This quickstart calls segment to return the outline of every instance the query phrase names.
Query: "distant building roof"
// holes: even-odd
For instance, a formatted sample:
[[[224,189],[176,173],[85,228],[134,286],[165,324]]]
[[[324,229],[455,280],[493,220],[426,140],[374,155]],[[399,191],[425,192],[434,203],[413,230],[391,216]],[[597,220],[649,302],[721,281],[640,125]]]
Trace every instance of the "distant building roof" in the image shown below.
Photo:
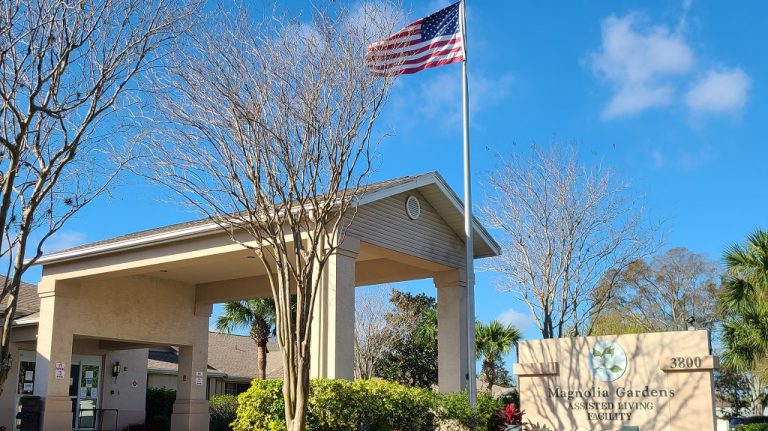
[[[238,335],[210,332],[208,350],[208,374],[224,376],[231,380],[238,380],[251,381],[257,374],[257,351],[255,343],[250,337]],[[159,372],[176,373],[178,369],[178,352],[173,349],[166,350],[149,350],[148,367],[149,372]],[[266,374],[268,379],[283,377],[282,361],[277,344],[270,341],[268,348]]]
[[[16,307],[15,318],[22,318],[39,312],[40,307],[40,303],[36,285],[28,283],[22,281],[19,288],[19,293]],[[6,277],[0,275],[0,286],[5,286]],[[10,298],[6,298],[4,306],[7,307],[10,303]]]

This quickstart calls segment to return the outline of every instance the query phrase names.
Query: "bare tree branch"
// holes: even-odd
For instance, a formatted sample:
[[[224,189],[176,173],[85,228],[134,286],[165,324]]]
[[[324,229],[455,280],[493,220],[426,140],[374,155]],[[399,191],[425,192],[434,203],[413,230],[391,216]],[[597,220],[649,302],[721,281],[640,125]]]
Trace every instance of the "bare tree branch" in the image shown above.
[[[283,354],[285,415],[289,431],[305,430],[309,373],[312,311],[325,264],[342,242],[370,166],[372,130],[392,80],[372,78],[363,61],[367,45],[391,32],[394,18],[380,10],[381,4],[365,4],[354,17],[343,9],[315,10],[309,23],[272,16],[257,21],[246,9],[216,11],[208,22],[190,34],[167,61],[170,76],[157,76],[156,118],[162,131],[147,137],[149,175],[171,189],[227,232],[232,240],[253,251],[268,276],[277,312],[277,338]],[[292,313],[290,297],[296,294],[295,309]]]
[[[645,222],[642,204],[629,194],[628,185],[616,182],[611,171],[599,168],[588,169],[579,164],[575,151],[572,147],[547,150],[533,147],[529,158],[516,156],[504,161],[487,179],[492,191],[482,214],[488,226],[502,231],[503,255],[488,265],[488,269],[497,271],[504,276],[503,289],[510,291],[527,304],[544,338],[550,338],[587,332],[590,319],[609,303],[615,290],[603,277],[610,269],[620,270],[634,260],[648,255],[657,248],[656,227]]]
[[[52,1],[7,0],[0,7],[0,171],[0,256],[6,263],[0,302],[4,307],[0,358],[8,357],[10,336],[22,274],[42,256],[45,241],[57,232],[78,211],[106,190],[130,158],[132,153],[124,141],[132,123],[125,117],[140,107],[139,100],[130,95],[141,90],[140,76],[156,64],[156,57],[194,10],[194,4],[183,6],[161,0]],[[9,369],[5,360],[0,370],[0,385],[7,377]]]
[[[375,376],[378,365],[385,352],[389,350],[395,340],[405,329],[401,328],[392,328],[385,316],[392,310],[392,305],[388,300],[391,289],[381,289],[377,288],[376,291],[369,291],[356,295],[355,340],[355,378],[360,379],[369,379]]]

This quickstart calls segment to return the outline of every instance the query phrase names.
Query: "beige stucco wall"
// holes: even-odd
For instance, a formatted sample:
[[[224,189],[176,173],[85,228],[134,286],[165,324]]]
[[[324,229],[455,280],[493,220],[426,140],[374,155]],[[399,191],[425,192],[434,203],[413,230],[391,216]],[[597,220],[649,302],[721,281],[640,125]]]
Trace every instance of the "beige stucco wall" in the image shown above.
[[[101,281],[85,281],[80,283],[79,287],[65,288],[72,291],[76,299],[69,304],[72,313],[58,315],[57,323],[69,326],[74,334],[104,339],[147,342],[165,345],[191,344],[196,336],[189,330],[189,320],[195,316],[195,289],[193,285],[142,276],[135,276]],[[42,294],[44,282],[40,283]]]
[[[145,418],[145,405],[147,381],[147,349],[134,349],[108,352],[104,358],[103,370],[104,374],[102,389],[101,407],[107,409],[112,408],[119,409],[118,424],[118,429],[122,429],[131,424],[143,423]],[[120,363],[121,371],[117,378],[112,377],[112,367],[116,362]],[[112,423],[110,415],[105,415],[105,424]]]
[[[185,404],[198,406],[205,402],[205,385],[201,389],[192,383],[198,370],[205,380],[205,352],[207,348],[207,332],[210,309],[196,309],[194,285],[142,276],[134,276],[106,280],[84,280],[74,283],[44,277],[38,288],[41,299],[41,315],[38,334],[37,353],[37,372],[35,378],[35,393],[45,397],[44,429],[53,431],[71,423],[71,408],[68,394],[72,353],[84,350],[98,352],[99,343],[118,342],[180,346],[181,351],[189,350],[188,354],[180,356],[180,367],[185,380],[183,385],[177,384]],[[118,378],[117,383],[105,383],[102,402],[121,406],[121,421],[139,422],[144,412],[139,403],[139,388],[146,388],[146,349],[122,353],[112,352],[103,367],[109,369],[118,356],[127,362],[138,361],[139,355],[143,365],[131,367],[124,371],[126,377]],[[56,378],[54,363],[65,363],[63,378]],[[195,415],[207,417],[207,412],[195,407]],[[134,378],[138,382],[134,390],[132,383]]]
[[[717,360],[710,355],[707,331],[676,332],[524,341],[519,344],[518,362],[513,369],[519,377],[521,403],[529,420],[545,424],[557,430],[620,430],[622,425],[636,425],[642,430],[687,431],[715,430],[712,369],[717,366]],[[596,346],[609,346],[613,342],[624,350],[627,360],[622,375],[613,381],[601,381],[593,372],[591,353]],[[680,357],[699,366],[689,368],[678,366]]]

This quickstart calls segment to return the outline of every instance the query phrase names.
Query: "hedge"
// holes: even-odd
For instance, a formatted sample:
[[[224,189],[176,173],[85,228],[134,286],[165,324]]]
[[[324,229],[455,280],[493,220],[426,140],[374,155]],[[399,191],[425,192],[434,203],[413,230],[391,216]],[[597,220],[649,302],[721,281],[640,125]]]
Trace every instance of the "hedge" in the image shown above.
[[[209,404],[210,417],[209,430],[212,431],[227,431],[231,430],[230,424],[236,419],[236,414],[238,406],[237,396],[233,395],[215,395],[210,397]]]
[[[380,380],[361,380],[353,382],[331,379],[317,379],[311,381],[308,405],[308,431],[357,431],[361,430],[376,431],[432,431],[437,427],[434,412],[435,394],[427,389],[407,387],[396,383]],[[238,397],[239,406],[233,427],[234,431],[285,431],[282,380],[255,380],[250,389]]]
[[[465,427],[475,426],[478,431],[498,431],[503,420],[495,413],[504,408],[506,400],[493,398],[485,394],[478,395],[476,408],[470,408],[467,393],[439,395],[430,390],[405,386],[398,383],[381,380],[360,380],[352,382],[344,380],[326,379],[312,379],[310,383],[310,393],[308,403],[307,427],[309,431],[435,431],[439,421],[452,423]],[[238,397],[239,405],[236,418],[232,425],[234,431],[285,431],[282,380],[255,380],[250,389]]]
[[[146,394],[146,418],[147,422],[153,421],[158,423],[163,421],[159,418],[163,417],[168,418],[168,423],[170,423],[173,407],[176,397],[176,391],[172,389],[162,388],[148,388]],[[165,430],[164,423],[156,427],[162,430]],[[168,424],[168,429],[171,427]]]

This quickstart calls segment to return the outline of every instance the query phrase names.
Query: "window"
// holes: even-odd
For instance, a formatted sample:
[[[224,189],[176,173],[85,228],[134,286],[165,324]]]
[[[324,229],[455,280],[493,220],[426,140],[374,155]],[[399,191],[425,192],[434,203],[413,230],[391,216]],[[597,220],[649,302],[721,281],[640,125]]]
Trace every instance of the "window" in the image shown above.
[[[34,382],[35,362],[22,360],[20,362],[17,394],[24,395],[32,395],[34,387]]]
[[[250,386],[248,383],[225,382],[225,394],[230,395],[238,395],[248,390]]]

